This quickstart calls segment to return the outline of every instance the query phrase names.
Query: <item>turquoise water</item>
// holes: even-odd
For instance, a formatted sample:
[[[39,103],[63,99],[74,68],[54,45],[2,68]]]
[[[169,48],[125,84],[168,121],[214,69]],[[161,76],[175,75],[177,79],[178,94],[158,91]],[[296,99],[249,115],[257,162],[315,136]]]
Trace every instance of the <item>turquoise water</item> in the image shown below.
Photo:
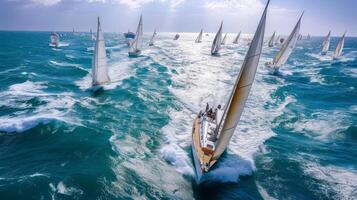
[[[149,34],[145,35],[143,55],[137,58],[129,58],[127,54],[128,49],[121,34],[105,34],[111,83],[105,86],[103,93],[93,94],[87,90],[92,82],[90,74],[93,43],[88,34],[61,33],[60,48],[49,47],[49,32],[0,32],[0,199],[273,199],[357,199],[357,38],[347,38],[343,55],[339,61],[332,60],[330,56],[318,56],[322,38],[315,37],[309,41],[300,41],[287,64],[277,76],[270,75],[263,65],[277,52],[277,48],[264,48],[255,82],[240,123],[227,152],[213,172],[212,180],[215,184],[208,188],[196,187],[191,153],[191,127],[194,117],[206,103],[224,103],[238,73],[248,47],[245,38],[237,45],[229,44],[224,46],[220,57],[211,57],[209,52],[213,34],[204,37],[201,44],[194,44],[195,34],[182,34],[178,41],[172,41],[174,33],[160,33],[155,47],[148,47]],[[332,38],[331,47],[335,48],[338,38]],[[235,39],[232,33],[227,41]]]

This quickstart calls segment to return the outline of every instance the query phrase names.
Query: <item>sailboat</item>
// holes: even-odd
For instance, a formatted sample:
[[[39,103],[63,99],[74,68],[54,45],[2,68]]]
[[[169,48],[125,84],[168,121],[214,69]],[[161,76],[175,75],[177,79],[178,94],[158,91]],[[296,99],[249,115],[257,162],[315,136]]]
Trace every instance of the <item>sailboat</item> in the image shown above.
[[[110,81],[110,79],[108,75],[108,71],[106,59],[105,42],[103,33],[101,27],[100,19],[98,16],[97,32],[95,45],[93,58],[92,65],[92,90],[95,91],[103,87],[101,85],[106,83]]]
[[[207,103],[206,111],[200,112],[194,121],[193,125],[192,140],[192,150],[196,173],[196,180],[198,184],[203,183],[214,164],[218,162],[221,156],[225,151],[232,136],[238,124],[253,83],[261,54],[263,45],[267,11],[269,3],[269,0],[268,1],[258,26],[253,39],[246,55],[238,76],[227,103],[223,110],[219,105],[216,109],[210,108]]]
[[[176,34],[173,39],[174,40],[178,40],[180,36],[179,34]]]
[[[225,45],[227,36],[227,33],[226,33],[222,40],[222,43],[220,44]]]
[[[142,41],[143,33],[142,15],[141,14],[138,26],[136,32],[134,41],[130,44],[129,53],[128,51],[129,56],[135,57],[141,54]]]
[[[149,42],[149,46],[153,46],[154,44],[154,40],[157,34],[156,29],[155,29],[151,38]]]
[[[274,45],[276,32],[274,32],[269,41],[268,45],[269,47],[273,47]]]
[[[272,62],[268,62],[264,64],[268,67],[268,68],[273,70],[274,73],[276,73],[282,65],[284,65],[288,59],[294,48],[296,44],[300,29],[301,21],[302,17],[304,13],[302,13],[296,25],[293,30],[289,36],[285,41],[283,44],[282,48],[280,50],[276,55]]]
[[[346,32],[345,32],[339,41],[339,42],[335,50],[334,54],[334,58],[339,58],[341,56],[343,48],[344,48],[344,44]]]
[[[329,31],[327,36],[325,38],[322,44],[321,56],[322,55],[326,55],[329,49],[330,43],[330,39],[331,31]]]
[[[96,40],[96,38],[92,31],[92,29],[90,29],[91,40],[94,41]]]
[[[50,46],[58,47],[59,45],[59,35],[57,33],[53,32],[52,32],[50,36],[50,40],[51,40]]]
[[[219,51],[221,47],[222,39],[222,35],[223,21],[222,21],[219,29],[216,35],[212,44],[211,51],[211,55],[219,55]]]
[[[240,37],[241,33],[240,31],[234,40],[233,43],[234,44],[238,44],[238,41]]]
[[[195,41],[195,43],[201,43],[202,41],[203,29],[201,29],[201,30]]]

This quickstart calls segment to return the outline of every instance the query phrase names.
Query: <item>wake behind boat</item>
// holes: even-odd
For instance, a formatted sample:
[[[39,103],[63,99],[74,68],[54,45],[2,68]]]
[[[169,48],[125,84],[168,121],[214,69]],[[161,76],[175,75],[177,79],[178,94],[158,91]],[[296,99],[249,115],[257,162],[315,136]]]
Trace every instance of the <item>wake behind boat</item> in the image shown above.
[[[109,82],[110,80],[109,76],[108,75],[108,71],[106,58],[105,43],[104,36],[102,31],[99,17],[98,16],[97,32],[95,45],[93,58],[92,65],[92,86],[91,90],[94,91],[98,91],[96,90],[102,89],[102,85]]]
[[[293,50],[296,44],[299,34],[302,16],[303,16],[304,12],[303,12],[300,17],[298,21],[293,30],[289,36],[285,41],[282,47],[278,53],[276,55],[273,60],[273,61],[265,63],[265,66],[274,73],[277,73],[280,67],[285,64]]]
[[[192,150],[196,173],[196,180],[198,184],[205,182],[207,175],[214,164],[219,161],[220,156],[224,153],[239,121],[254,80],[261,53],[264,40],[264,36],[267,10],[269,4],[269,0],[268,1],[252,41],[245,58],[239,74],[237,78],[229,99],[224,109],[219,106],[215,109],[209,108],[208,103],[205,111],[200,111],[193,124],[192,137]]]

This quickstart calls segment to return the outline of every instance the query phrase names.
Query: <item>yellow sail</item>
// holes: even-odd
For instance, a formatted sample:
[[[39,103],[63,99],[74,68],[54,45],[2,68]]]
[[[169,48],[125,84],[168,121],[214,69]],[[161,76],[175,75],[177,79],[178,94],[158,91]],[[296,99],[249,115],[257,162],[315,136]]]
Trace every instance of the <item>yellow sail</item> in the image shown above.
[[[232,136],[239,121],[254,80],[257,68],[262,50],[264,39],[265,25],[266,21],[267,9],[270,1],[268,1],[259,24],[246,56],[235,84],[228,102],[222,119],[218,127],[219,134],[218,135],[218,139],[215,150],[213,155],[212,160],[217,160],[225,150]]]

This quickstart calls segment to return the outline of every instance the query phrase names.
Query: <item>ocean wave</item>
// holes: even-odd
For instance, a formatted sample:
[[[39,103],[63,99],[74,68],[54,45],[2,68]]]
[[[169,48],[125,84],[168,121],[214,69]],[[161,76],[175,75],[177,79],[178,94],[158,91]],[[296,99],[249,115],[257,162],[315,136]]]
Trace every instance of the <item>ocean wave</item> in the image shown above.
[[[56,188],[55,185],[52,183],[50,183],[49,186],[52,191],[52,192],[68,196],[72,196],[81,197],[79,196],[83,195],[83,190],[79,189],[80,188],[71,187],[66,185],[61,181],[57,184]],[[53,193],[52,197],[55,199]]]
[[[319,186],[320,189],[319,192],[326,192],[325,196],[335,199],[353,199],[357,197],[357,171],[349,169],[344,169],[330,165],[326,166],[322,166],[314,162],[308,162],[303,165],[305,173],[318,179],[322,181]],[[327,192],[333,190],[336,196],[331,196],[331,193]]]
[[[62,67],[74,67],[80,69],[84,71],[89,72],[89,69],[83,68],[80,64],[76,64],[64,62],[60,62],[54,61],[50,60],[52,61],[48,61],[53,65],[54,65]]]
[[[333,138],[338,138],[344,136],[339,134],[341,132],[348,129],[351,125],[349,121],[347,116],[343,113],[338,111],[334,111],[330,113],[325,111],[318,112],[312,113],[310,117],[304,115],[299,117],[298,121],[293,123],[289,123],[284,126],[294,130],[294,132],[301,133],[307,136],[312,137],[319,140],[327,140]]]
[[[51,122],[52,121],[59,121],[71,124],[72,122],[63,117],[63,114],[57,111],[53,111],[53,113],[49,114],[39,114],[31,116],[8,117],[1,117],[0,120],[0,131],[10,133],[15,133],[13,132],[19,133],[24,132],[37,126],[41,124],[47,124]]]

